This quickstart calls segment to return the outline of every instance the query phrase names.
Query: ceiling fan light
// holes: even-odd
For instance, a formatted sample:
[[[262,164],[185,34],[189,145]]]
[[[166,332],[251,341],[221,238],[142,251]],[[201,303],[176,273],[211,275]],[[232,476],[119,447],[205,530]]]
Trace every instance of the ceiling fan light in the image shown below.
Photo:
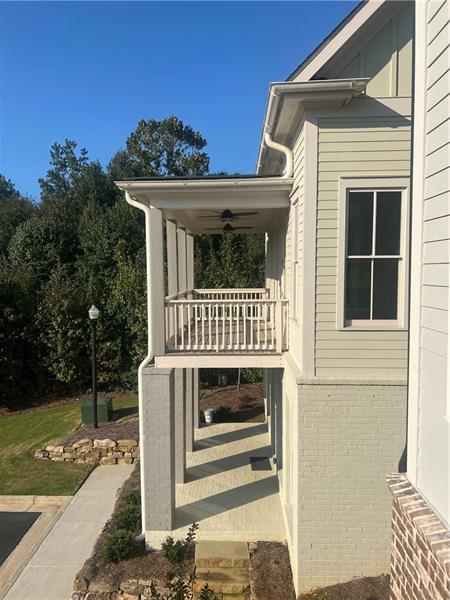
[[[233,231],[233,228],[231,224],[230,223],[226,223],[224,227],[223,226],[223,230],[226,232],[230,232]]]

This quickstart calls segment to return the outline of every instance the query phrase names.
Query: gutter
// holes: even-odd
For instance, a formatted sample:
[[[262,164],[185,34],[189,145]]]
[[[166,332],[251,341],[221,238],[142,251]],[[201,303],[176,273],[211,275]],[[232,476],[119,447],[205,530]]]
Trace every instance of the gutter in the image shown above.
[[[196,191],[216,189],[219,190],[223,189],[225,190],[237,188],[249,189],[268,188],[276,189],[289,187],[289,183],[285,181],[285,178],[281,178],[274,176],[266,177],[241,178],[207,179],[169,179],[171,178],[153,180],[149,179],[145,180],[133,180],[115,181],[115,185],[125,192],[139,191],[174,190]],[[147,205],[132,205],[139,208]]]
[[[262,158],[265,147],[279,149],[267,143],[268,138],[273,145],[277,143],[273,139],[276,128],[279,118],[279,114],[283,99],[285,95],[290,95],[296,98],[302,104],[310,102],[323,102],[328,100],[339,101],[344,105],[352,99],[362,94],[365,90],[370,78],[319,80],[314,80],[303,82],[297,82],[293,81],[287,82],[271,83],[269,91],[269,96],[261,141],[257,167],[257,172],[259,172],[263,166],[263,162]],[[334,92],[331,99],[328,95],[331,92]]]
[[[143,211],[145,216],[146,254],[147,301],[147,328],[148,332],[147,351],[147,355],[140,364],[138,370],[138,397],[139,415],[143,415],[143,371],[152,361],[154,357],[151,330],[151,306],[150,291],[151,287],[150,268],[151,261],[150,230],[150,219],[151,211],[149,206],[145,204],[132,199],[128,192],[125,192],[125,198],[128,204]],[[145,502],[144,470],[143,461],[140,459],[141,495],[141,503],[142,509],[141,513],[142,519],[142,529],[140,534],[135,538],[137,542],[145,541],[145,515],[146,511]],[[144,447],[145,430],[143,426],[143,419],[139,418],[139,444],[142,451]]]

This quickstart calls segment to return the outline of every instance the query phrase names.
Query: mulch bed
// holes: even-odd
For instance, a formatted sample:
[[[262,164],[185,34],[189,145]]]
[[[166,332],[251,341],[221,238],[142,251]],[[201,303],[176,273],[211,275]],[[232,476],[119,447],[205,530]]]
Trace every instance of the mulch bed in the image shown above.
[[[115,422],[100,423],[97,429],[89,425],[82,425],[71,433],[63,440],[60,443],[65,446],[69,446],[81,439],[88,439],[92,440],[97,439],[110,439],[114,440],[123,439],[130,439],[139,440],[139,424],[137,418],[133,418],[119,423]]]
[[[216,409],[220,408],[224,408],[228,410],[225,417],[221,422],[248,422],[261,423],[265,421],[264,403],[261,384],[242,384],[238,391],[236,385],[220,387],[209,387],[202,390],[200,405],[201,410],[212,408]]]
[[[389,600],[389,575],[381,575],[376,577],[366,577],[357,579],[344,583],[317,589],[313,592],[301,595],[298,600]]]
[[[295,600],[295,592],[292,579],[292,575],[288,549],[286,545],[278,542],[257,542],[256,548],[251,554],[251,564],[249,573],[252,596],[255,600]]]
[[[86,562],[75,578],[75,590],[83,591],[85,581],[95,582],[95,588],[115,589],[120,585],[123,590],[123,584],[130,580],[150,580],[157,581],[162,586],[168,575],[174,572],[174,565],[165,558],[160,550],[156,550],[145,553],[144,547],[137,547],[133,555],[115,564],[106,564],[101,560],[100,553],[101,547],[105,538],[112,530],[112,524],[109,520],[96,542],[91,556]],[[140,486],[139,466],[137,466],[118,492],[118,496],[113,513],[117,510],[121,502],[121,497],[126,490]],[[194,566],[193,557],[186,562],[188,569],[192,570]],[[93,598],[97,597],[94,592]],[[130,588],[130,593],[134,592]]]

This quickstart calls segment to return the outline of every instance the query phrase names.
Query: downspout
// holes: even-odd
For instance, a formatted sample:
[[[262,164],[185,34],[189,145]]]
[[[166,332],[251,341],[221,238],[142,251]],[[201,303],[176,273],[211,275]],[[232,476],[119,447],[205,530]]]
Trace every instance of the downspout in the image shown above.
[[[138,369],[138,398],[139,416],[143,415],[143,370],[150,364],[154,357],[152,345],[151,324],[151,305],[150,292],[151,288],[150,269],[151,260],[150,241],[150,216],[151,212],[150,207],[145,204],[136,201],[132,199],[128,192],[125,192],[125,198],[128,204],[143,211],[145,215],[146,258],[147,296],[147,328],[148,332],[147,351],[147,355],[141,363]],[[138,542],[145,540],[145,503],[143,462],[140,458],[141,498],[141,504],[142,526],[141,533],[134,539]],[[139,417],[139,444],[141,451],[144,446],[145,430],[143,426],[143,419]]]
[[[292,177],[293,171],[293,157],[291,149],[279,143],[272,140],[271,135],[267,132],[265,132],[264,137],[264,141],[266,145],[270,148],[278,151],[284,154],[285,158],[285,164],[284,169],[282,175],[283,178],[288,178]]]

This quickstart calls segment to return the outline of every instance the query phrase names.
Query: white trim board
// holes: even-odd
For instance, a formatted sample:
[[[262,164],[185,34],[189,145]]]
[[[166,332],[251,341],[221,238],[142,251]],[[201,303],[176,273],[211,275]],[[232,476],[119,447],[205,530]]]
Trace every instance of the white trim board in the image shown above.
[[[191,354],[175,353],[155,356],[155,367],[158,368],[282,368],[284,365],[283,354],[225,354],[210,352],[212,353]]]

